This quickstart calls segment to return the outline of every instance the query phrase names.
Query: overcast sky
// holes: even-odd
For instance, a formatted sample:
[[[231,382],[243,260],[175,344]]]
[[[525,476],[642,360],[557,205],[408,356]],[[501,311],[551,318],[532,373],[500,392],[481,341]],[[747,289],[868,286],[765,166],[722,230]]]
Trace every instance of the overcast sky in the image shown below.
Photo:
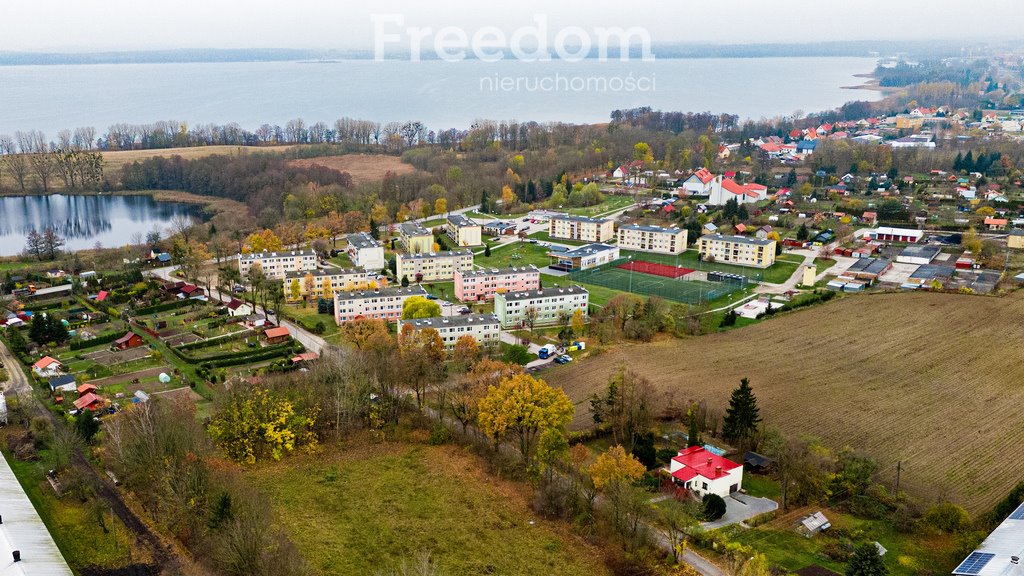
[[[981,0],[969,3],[958,0],[784,0],[778,3],[762,0],[558,0],[527,0],[492,2],[485,0],[376,0],[364,2],[312,0],[6,0],[0,8],[0,51],[73,51],[190,48],[374,48],[373,14],[403,14],[406,26],[432,27],[459,26],[471,34],[482,26],[496,26],[510,33],[518,26],[532,25],[535,14],[546,14],[551,37],[562,27],[579,26],[589,31],[599,26],[645,27],[655,42],[675,41],[720,43],[795,42],[876,39],[951,39],[1018,38],[1024,0]]]

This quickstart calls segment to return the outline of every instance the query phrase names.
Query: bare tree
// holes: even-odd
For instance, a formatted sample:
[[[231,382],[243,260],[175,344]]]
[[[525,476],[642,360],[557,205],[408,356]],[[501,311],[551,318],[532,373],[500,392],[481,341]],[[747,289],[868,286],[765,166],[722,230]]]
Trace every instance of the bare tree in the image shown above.
[[[56,167],[53,156],[49,152],[49,146],[43,133],[35,130],[27,132],[16,132],[15,136],[22,154],[28,154],[28,161],[44,192],[49,191],[49,181]]]
[[[10,172],[17,183],[20,190],[25,191],[25,182],[29,170],[27,157],[19,153],[15,139],[8,135],[0,135],[0,152],[3,156],[3,162]]]

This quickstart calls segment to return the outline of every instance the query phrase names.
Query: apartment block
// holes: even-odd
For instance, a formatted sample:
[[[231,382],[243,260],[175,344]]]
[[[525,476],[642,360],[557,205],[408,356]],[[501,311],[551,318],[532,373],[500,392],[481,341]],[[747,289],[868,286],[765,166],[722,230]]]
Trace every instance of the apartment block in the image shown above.
[[[543,326],[557,324],[561,312],[571,316],[577,310],[581,310],[585,319],[588,315],[589,295],[587,290],[580,286],[558,287],[494,295],[495,312],[503,328],[521,327],[527,325],[528,310],[536,310],[535,326]]]
[[[533,265],[526,267],[514,267],[499,269],[456,271],[454,290],[456,298],[462,301],[484,301],[493,299],[497,293],[519,292],[540,289],[540,271]]]
[[[473,337],[481,347],[489,347],[498,345],[500,337],[500,324],[497,316],[493,314],[471,314],[449,317],[439,317],[410,320],[403,320],[398,323],[399,335],[404,334],[408,326],[415,331],[427,329],[433,329],[437,331],[447,350],[451,351],[460,337],[468,335]]]
[[[580,270],[584,270],[612,262],[620,258],[620,251],[618,246],[596,243],[579,247],[572,250],[563,252],[551,251],[548,255],[552,262],[548,267],[568,272]]]
[[[427,296],[426,292],[421,286],[403,287],[393,287],[349,292],[345,291],[335,293],[335,320],[338,325],[360,318],[380,319],[389,322],[396,322],[401,319],[403,306],[406,299],[415,296]]]
[[[365,270],[378,271],[384,269],[386,265],[384,249],[381,243],[375,239],[368,233],[363,232],[362,233],[350,234],[347,237],[347,255],[352,264]]]
[[[740,236],[727,236],[720,234],[707,234],[700,237],[698,244],[699,253],[702,260],[713,260],[717,262],[757,268],[766,268],[772,265],[775,261],[776,242],[771,240]]]
[[[396,274],[398,279],[407,276],[410,282],[424,282],[448,280],[454,279],[456,271],[468,271],[473,269],[473,253],[469,250],[461,250],[457,251],[447,251],[412,254],[396,254]]]
[[[406,250],[411,254],[430,253],[433,249],[434,239],[430,231],[417,222],[406,222],[398,225],[399,240]]]
[[[292,272],[317,270],[317,257],[315,252],[311,250],[298,250],[296,251],[285,251],[271,252],[267,251],[258,253],[238,254],[238,260],[239,272],[244,279],[254,265],[260,265],[266,277],[274,279],[284,279],[287,273]]]
[[[590,242],[603,242],[611,240],[614,236],[614,222],[610,219],[599,219],[581,216],[565,215],[560,215],[549,218],[549,236],[554,239],[566,239]]]
[[[666,227],[631,224],[618,228],[618,245],[620,249],[668,254],[678,254],[686,251],[687,241],[687,230],[676,227],[666,228]]]
[[[345,290],[357,290],[361,285],[363,289],[369,288],[369,282],[374,280],[368,277],[364,270],[330,268],[321,270],[294,272],[287,273],[283,285],[284,296],[287,302],[318,298],[332,298],[335,292]],[[312,283],[312,288],[307,290],[307,275]],[[292,289],[297,286],[298,298],[294,297],[296,291]]]
[[[460,214],[461,215],[448,215],[446,223],[446,232],[448,236],[456,245],[461,247],[482,245],[482,227],[472,220]]]

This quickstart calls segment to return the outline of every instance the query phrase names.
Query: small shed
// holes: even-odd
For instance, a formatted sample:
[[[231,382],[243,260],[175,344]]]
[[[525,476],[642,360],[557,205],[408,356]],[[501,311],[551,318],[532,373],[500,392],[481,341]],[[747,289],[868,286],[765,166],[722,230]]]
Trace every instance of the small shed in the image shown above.
[[[133,332],[129,332],[114,342],[115,347],[119,350],[125,350],[140,346],[144,343],[143,339],[137,334]]]
[[[800,522],[800,529],[808,538],[819,532],[825,531],[831,527],[831,524],[822,512],[818,511],[804,518]]]
[[[264,332],[264,336],[266,339],[267,344],[274,344],[283,343],[289,340],[290,334],[288,328],[282,326],[268,329]]]
[[[744,454],[744,465],[749,471],[762,474],[767,472],[774,466],[774,460],[756,452],[749,451]]]
[[[102,407],[103,399],[91,392],[86,394],[74,401],[74,405],[76,409],[81,410],[87,409],[95,411]]]

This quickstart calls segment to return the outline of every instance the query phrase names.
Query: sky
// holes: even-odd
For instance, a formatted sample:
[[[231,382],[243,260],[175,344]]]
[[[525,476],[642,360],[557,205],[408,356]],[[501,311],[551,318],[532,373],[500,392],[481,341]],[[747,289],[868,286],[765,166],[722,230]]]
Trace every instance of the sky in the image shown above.
[[[899,40],[1012,38],[1020,36],[1016,29],[1024,13],[1022,0],[980,0],[968,4],[960,0],[786,0],[780,3],[761,0],[560,0],[475,1],[465,0],[376,0],[364,2],[313,0],[7,0],[0,9],[0,51],[109,51],[187,48],[247,48],[374,49],[375,27],[372,15],[402,15],[405,25],[438,29],[455,25],[471,36],[482,27],[495,26],[510,36],[518,27],[535,25],[538,14],[546,18],[550,37],[567,27],[577,26],[589,32],[600,26],[641,27],[647,30],[653,42],[700,42],[726,44],[847,40]],[[971,18],[965,13],[999,15],[985,19]],[[964,22],[973,22],[983,27],[964,30]],[[392,24],[383,30],[391,33],[401,30]],[[408,44],[407,34],[397,46]]]

